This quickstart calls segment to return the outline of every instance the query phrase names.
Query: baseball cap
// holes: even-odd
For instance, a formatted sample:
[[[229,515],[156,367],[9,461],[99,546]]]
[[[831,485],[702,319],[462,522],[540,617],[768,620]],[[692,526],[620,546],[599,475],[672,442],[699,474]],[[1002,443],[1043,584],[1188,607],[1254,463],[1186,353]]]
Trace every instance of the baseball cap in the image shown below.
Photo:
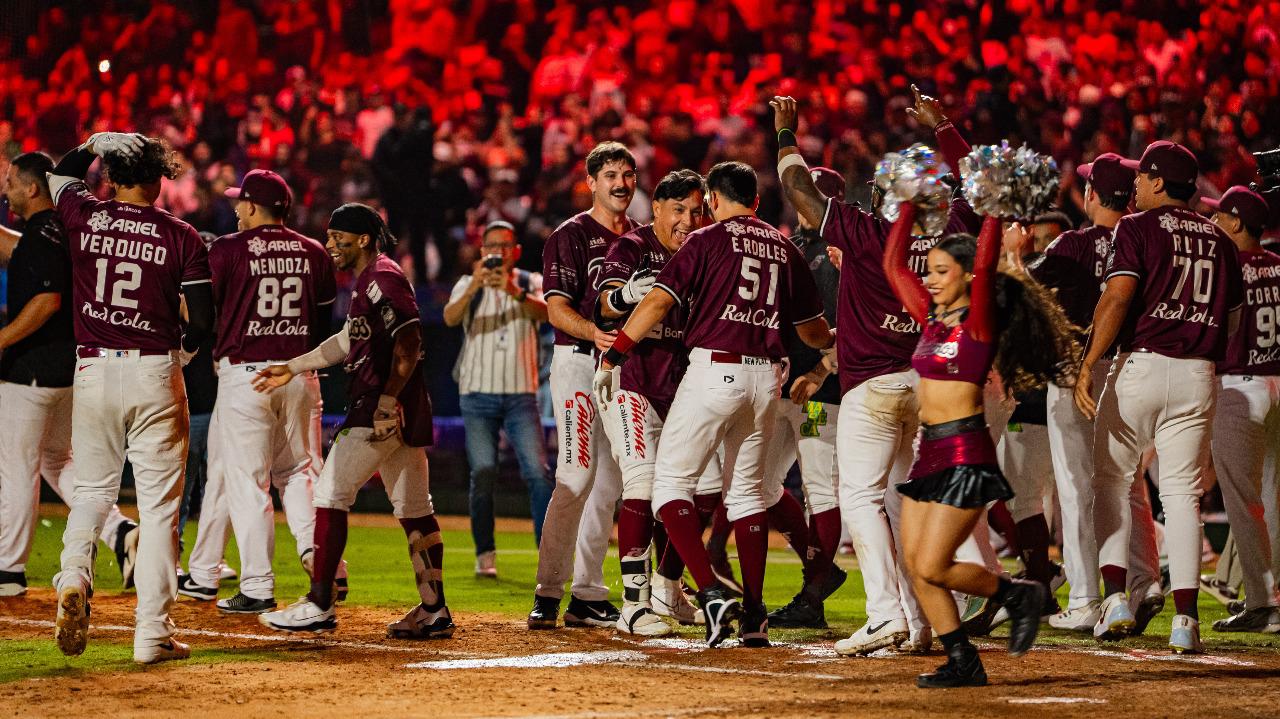
[[[239,188],[228,188],[224,194],[231,199],[241,199],[256,204],[279,209],[288,208],[292,202],[292,194],[290,188],[282,177],[276,173],[268,170],[256,169],[250,171],[245,175]]]
[[[826,197],[842,200],[845,196],[846,182],[842,175],[833,169],[825,167],[815,167],[810,170],[811,176],[818,190]]]
[[[1184,184],[1194,183],[1199,175],[1198,162],[1193,153],[1182,145],[1169,141],[1162,140],[1151,143],[1144,152],[1140,160],[1136,161],[1126,159],[1121,161],[1122,166],[1158,177],[1170,182]]]
[[[1235,186],[1230,188],[1217,200],[1202,198],[1203,203],[1213,211],[1225,213],[1239,217],[1247,228],[1254,231],[1267,226],[1270,220],[1270,209],[1265,199],[1259,194],[1243,186]]]
[[[1078,166],[1076,170],[1079,176],[1086,180],[1098,196],[1111,198],[1120,203],[1126,203],[1133,192],[1136,172],[1124,164],[1126,158],[1114,153],[1103,153],[1090,162]]]

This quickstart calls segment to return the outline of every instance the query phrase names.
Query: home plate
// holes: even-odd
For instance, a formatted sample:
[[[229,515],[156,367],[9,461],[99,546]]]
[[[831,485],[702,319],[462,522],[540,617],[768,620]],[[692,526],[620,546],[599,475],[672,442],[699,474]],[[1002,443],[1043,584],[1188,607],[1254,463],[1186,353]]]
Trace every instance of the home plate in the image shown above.
[[[565,652],[494,658],[429,661],[406,664],[406,668],[417,669],[436,669],[440,670],[494,668],[558,668],[574,666],[598,664],[642,662],[648,659],[647,655],[638,651]]]

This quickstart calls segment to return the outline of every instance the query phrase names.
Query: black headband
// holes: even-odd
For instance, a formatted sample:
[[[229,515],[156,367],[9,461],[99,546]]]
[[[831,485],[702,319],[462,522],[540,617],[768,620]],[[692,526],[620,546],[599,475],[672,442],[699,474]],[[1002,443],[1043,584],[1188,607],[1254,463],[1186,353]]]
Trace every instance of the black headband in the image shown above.
[[[359,235],[368,235],[376,241],[382,233],[383,223],[381,217],[373,209],[366,205],[358,203],[347,203],[337,208],[332,212],[328,225],[329,230],[353,233]]]

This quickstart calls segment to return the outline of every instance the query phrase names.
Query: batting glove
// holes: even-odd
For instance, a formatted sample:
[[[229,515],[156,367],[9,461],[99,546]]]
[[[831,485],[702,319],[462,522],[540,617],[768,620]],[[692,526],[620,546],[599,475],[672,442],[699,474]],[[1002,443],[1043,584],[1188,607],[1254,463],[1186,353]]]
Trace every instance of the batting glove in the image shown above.
[[[398,402],[395,397],[387,395],[380,395],[377,408],[374,414],[372,432],[370,436],[370,442],[378,442],[389,438],[397,433],[400,427],[400,414]]]
[[[596,371],[593,378],[593,392],[599,405],[602,409],[607,407],[611,401],[613,396],[618,390],[618,367],[609,369],[601,368]]]
[[[112,155],[119,155],[127,157],[134,157],[140,154],[145,144],[146,137],[137,133],[102,132],[91,135],[84,147],[92,153],[99,156]]]
[[[657,278],[648,269],[635,271],[621,290],[621,299],[626,303],[633,306],[639,303],[655,284]]]

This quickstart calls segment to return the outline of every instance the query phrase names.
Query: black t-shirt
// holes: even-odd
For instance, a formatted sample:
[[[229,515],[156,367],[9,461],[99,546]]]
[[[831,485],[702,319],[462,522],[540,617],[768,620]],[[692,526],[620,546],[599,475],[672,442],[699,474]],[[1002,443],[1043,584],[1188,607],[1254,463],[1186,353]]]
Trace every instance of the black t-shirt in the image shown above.
[[[801,229],[791,236],[813,273],[824,308],[824,315],[830,325],[835,326],[838,288],[839,284],[839,271],[830,261],[826,251],[827,244],[816,232]],[[789,395],[791,383],[814,368],[821,359],[821,353],[806,344],[792,331],[787,338],[790,369],[783,395]],[[832,372],[809,401],[839,405],[841,396],[838,373]]]
[[[45,387],[68,387],[72,385],[76,358],[71,295],[71,264],[65,229],[53,210],[45,210],[28,217],[21,238],[14,250],[8,266],[8,290],[7,297],[9,322],[17,318],[28,303],[37,295],[54,292],[61,294],[60,309],[32,334],[5,350],[0,358],[0,379],[8,382]]]

